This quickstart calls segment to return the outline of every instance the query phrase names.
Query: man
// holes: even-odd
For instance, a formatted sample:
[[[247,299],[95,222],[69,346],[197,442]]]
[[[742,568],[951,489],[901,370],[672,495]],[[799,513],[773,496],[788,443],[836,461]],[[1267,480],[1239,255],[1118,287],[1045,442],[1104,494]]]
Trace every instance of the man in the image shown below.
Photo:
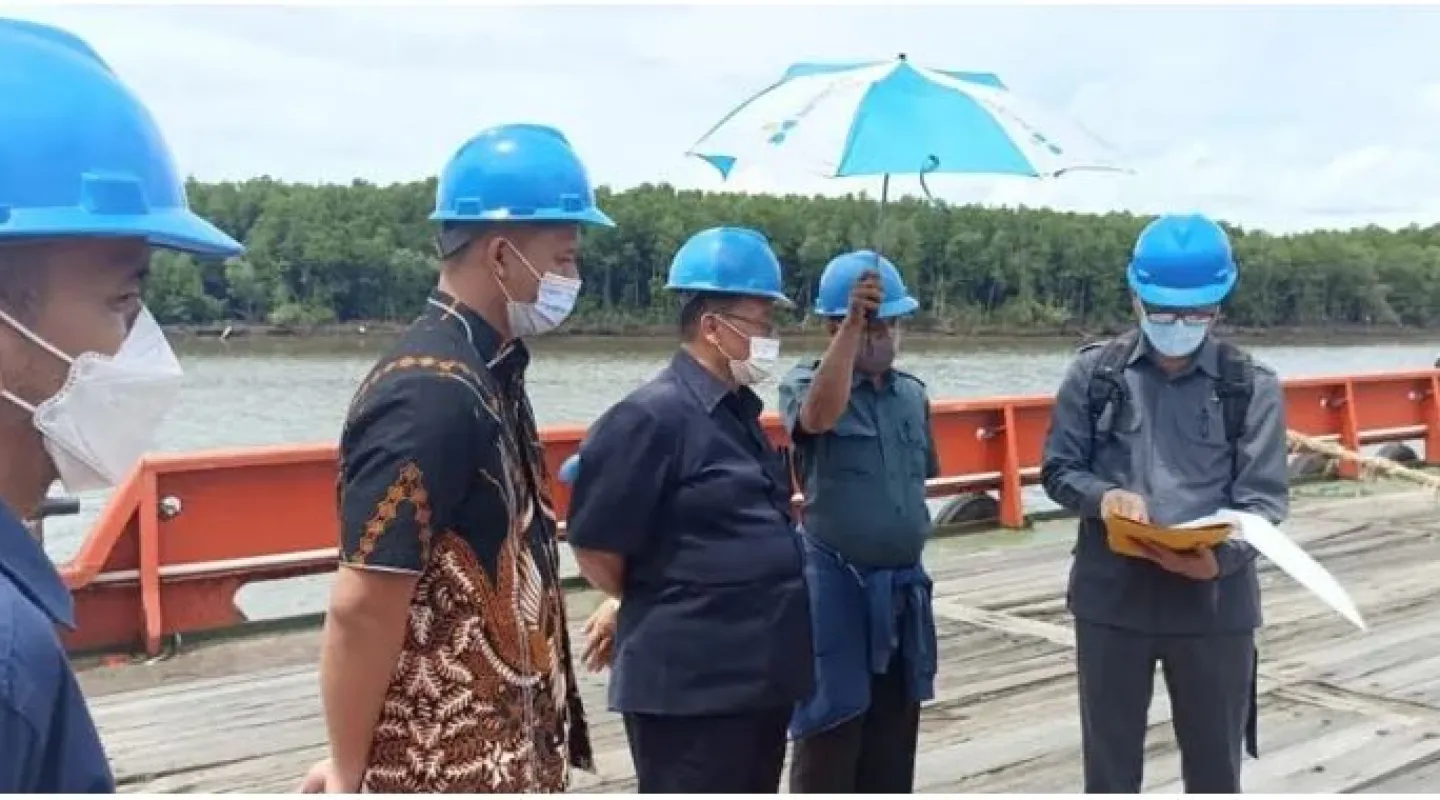
[[[124,477],[145,450],[179,388],[181,370],[158,325],[141,303],[141,287],[153,246],[207,256],[240,254],[240,244],[188,210],[182,179],[149,112],[87,44],[61,29],[0,19],[0,794],[114,792],[114,778],[55,627],[74,627],[72,597],[48,557],[20,520],[33,518],[57,477],[71,493],[106,488]]]
[[[1229,508],[1247,511],[1279,524],[1288,511],[1285,425],[1281,388],[1274,373],[1211,334],[1222,305],[1238,276],[1227,235],[1221,227],[1203,216],[1164,216],[1150,223],[1139,236],[1127,274],[1140,330],[1083,351],[1070,368],[1057,395],[1041,473],[1048,496],[1081,516],[1068,602],[1075,621],[1086,792],[1137,793],[1142,787],[1144,746],[1155,663],[1163,665],[1187,793],[1239,793],[1243,737],[1254,755],[1255,629],[1262,623],[1254,550],[1239,541],[1186,553],[1148,546],[1143,560],[1120,555],[1108,548],[1104,520],[1118,516],[1169,526]]]
[[[484,131],[461,147],[440,176],[435,214],[443,263],[438,284],[423,312],[364,381],[352,402],[341,443],[339,492],[342,560],[331,595],[319,665],[331,757],[314,768],[301,788],[311,792],[559,792],[567,787],[569,766],[591,769],[590,742],[573,672],[563,593],[559,585],[556,528],[535,420],[523,383],[529,355],[523,340],[559,326],[572,309],[580,288],[577,266],[581,225],[613,225],[598,207],[584,166],[559,131],[534,125],[506,125]]]
[[[623,716],[641,793],[777,793],[790,713],[811,688],[810,624],[800,545],[790,515],[791,488],[783,462],[758,423],[763,404],[751,387],[768,378],[778,357],[774,306],[790,304],[782,292],[781,266],[765,238],[753,230],[721,227],[697,233],[680,248],[671,264],[667,289],[689,293],[681,311],[682,347],[660,374],[607,411],[589,431],[574,486],[568,533],[580,571],[594,587],[620,602],[609,704]]]
[[[926,501],[926,479],[939,474],[924,383],[893,367],[900,340],[899,319],[918,309],[894,264],[873,252],[861,251],[836,257],[822,272],[815,311],[826,319],[832,339],[821,359],[796,366],[780,386],[781,412],[792,440],[805,501],[803,526],[816,655],[814,696],[798,708],[790,726],[795,745],[789,785],[792,793],[911,793],[921,702],[932,697],[937,654],[929,582],[920,559],[932,527]]]

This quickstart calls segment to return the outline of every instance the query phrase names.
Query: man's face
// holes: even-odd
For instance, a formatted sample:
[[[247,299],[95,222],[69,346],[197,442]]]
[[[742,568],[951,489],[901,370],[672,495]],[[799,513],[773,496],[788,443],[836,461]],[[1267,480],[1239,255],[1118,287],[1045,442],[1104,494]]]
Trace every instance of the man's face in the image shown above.
[[[777,328],[774,318],[775,301],[756,297],[743,297],[735,300],[712,312],[701,322],[702,330],[710,340],[718,343],[724,356],[743,360],[749,356],[751,338],[777,338]]]
[[[118,351],[141,308],[141,292],[150,257],[150,248],[143,240],[94,238],[48,242],[25,246],[42,262],[38,268],[42,270],[31,308],[11,312],[37,336],[73,358],[88,351],[111,356]],[[29,341],[7,324],[0,323],[0,379],[10,391],[35,405],[59,391],[69,370],[67,364]],[[32,254],[16,254],[21,259]]]
[[[568,278],[579,279],[578,262],[580,243],[580,226],[571,224],[546,224],[544,225],[516,226],[490,239],[487,243],[486,251],[492,262],[499,265],[499,278],[514,300],[522,302],[534,301],[537,297],[539,279],[549,272]]]

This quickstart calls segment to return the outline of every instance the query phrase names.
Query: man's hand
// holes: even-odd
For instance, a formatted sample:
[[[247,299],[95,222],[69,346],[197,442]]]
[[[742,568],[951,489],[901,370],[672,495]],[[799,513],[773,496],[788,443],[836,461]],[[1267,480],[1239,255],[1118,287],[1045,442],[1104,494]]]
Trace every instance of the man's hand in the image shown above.
[[[878,272],[868,269],[863,271],[852,288],[850,295],[845,324],[853,329],[864,329],[868,324],[869,318],[874,315],[883,300],[883,293]]]
[[[359,792],[360,786],[360,779],[348,780],[337,771],[330,758],[325,758],[315,764],[305,776],[297,790],[300,793],[354,794]]]
[[[1102,519],[1114,516],[1122,517],[1142,523],[1149,523],[1148,509],[1145,499],[1137,494],[1123,489],[1116,488],[1109,490],[1103,495],[1100,505],[1100,512]]]
[[[610,665],[613,659],[619,601],[613,598],[606,598],[587,620],[583,630],[586,640],[586,646],[581,658],[585,666],[590,672],[599,672]]]
[[[1214,580],[1219,574],[1219,565],[1212,548],[1204,547],[1188,551],[1176,551],[1147,542],[1137,541],[1136,543],[1147,559],[1170,572],[1198,581]]]

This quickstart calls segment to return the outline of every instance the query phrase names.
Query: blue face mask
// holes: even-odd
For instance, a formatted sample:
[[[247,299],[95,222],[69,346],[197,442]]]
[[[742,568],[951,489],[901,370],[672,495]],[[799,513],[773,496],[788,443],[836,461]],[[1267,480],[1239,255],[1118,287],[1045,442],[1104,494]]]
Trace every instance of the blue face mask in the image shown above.
[[[1201,347],[1208,332],[1208,325],[1188,323],[1182,320],[1161,324],[1142,317],[1140,324],[1142,330],[1150,345],[1161,355],[1172,358],[1181,358],[1191,355]]]

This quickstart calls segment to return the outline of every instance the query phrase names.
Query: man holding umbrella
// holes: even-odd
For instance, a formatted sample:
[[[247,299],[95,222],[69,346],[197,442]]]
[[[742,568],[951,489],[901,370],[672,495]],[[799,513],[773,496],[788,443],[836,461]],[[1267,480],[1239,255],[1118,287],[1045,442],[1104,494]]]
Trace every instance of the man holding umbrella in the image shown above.
[[[680,314],[681,345],[668,367],[606,412],[589,431],[575,479],[567,533],[580,571],[592,585],[619,602],[609,703],[623,715],[641,793],[770,793],[778,791],[786,744],[786,728],[796,703],[811,693],[810,609],[803,575],[803,555],[790,515],[791,486],[783,461],[758,422],[763,403],[751,387],[769,378],[779,352],[773,308],[789,303],[782,291],[781,266],[764,236],[750,229],[723,227],[699,232],[683,245],[672,260],[667,289],[687,293]]]
[[[920,703],[932,696],[937,655],[929,583],[920,559],[932,526],[926,502],[926,479],[939,473],[925,386],[920,380],[893,367],[900,340],[899,319],[917,309],[893,263],[871,251],[859,251],[833,259],[821,275],[815,312],[827,318],[831,342],[820,360],[794,367],[780,385],[781,412],[794,445],[796,469],[805,495],[803,527],[816,654],[816,691],[795,713],[790,727],[795,743],[790,785],[792,793],[912,792]]]
[[[1288,512],[1285,420],[1281,387],[1274,373],[1210,334],[1222,303],[1233,289],[1238,273],[1226,232],[1210,219],[1195,215],[1160,217],[1138,236],[1128,274],[1140,330],[1082,351],[1069,370],[1057,394],[1042,467],[1043,484],[1050,498],[1081,516],[1068,597],[1075,624],[1086,793],[1138,793],[1142,787],[1144,748],[1155,663],[1161,663],[1169,692],[1185,790],[1191,793],[1239,793],[1242,751],[1247,735],[1254,755],[1256,630],[1262,620],[1254,549],[1241,541],[1185,553],[1148,545],[1143,559],[1120,555],[1108,548],[1104,521],[1117,516],[1168,526],[1230,508],[1253,513],[1279,524]]]

